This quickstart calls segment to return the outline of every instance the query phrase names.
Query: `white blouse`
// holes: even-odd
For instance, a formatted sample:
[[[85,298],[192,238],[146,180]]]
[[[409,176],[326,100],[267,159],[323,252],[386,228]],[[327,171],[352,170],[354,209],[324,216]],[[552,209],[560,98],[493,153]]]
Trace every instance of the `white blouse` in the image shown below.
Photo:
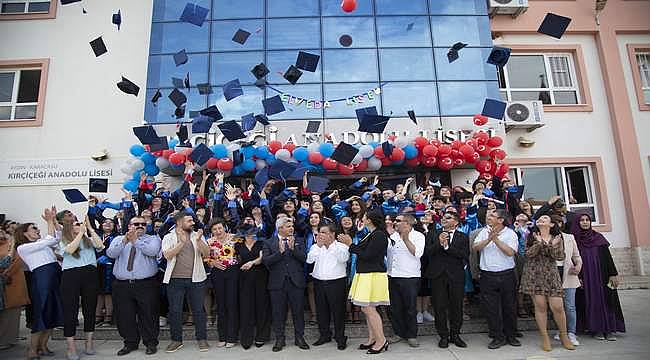
[[[33,271],[39,267],[50,263],[57,262],[55,251],[59,241],[57,238],[47,234],[46,237],[32,242],[21,245],[17,248],[17,251],[23,261],[27,266],[30,271]]]

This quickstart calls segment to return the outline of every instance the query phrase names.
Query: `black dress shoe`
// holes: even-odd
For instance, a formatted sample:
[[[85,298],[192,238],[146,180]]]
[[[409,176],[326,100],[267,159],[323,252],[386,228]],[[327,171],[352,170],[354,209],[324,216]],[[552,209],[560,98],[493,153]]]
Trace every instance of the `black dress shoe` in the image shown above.
[[[512,346],[517,347],[521,346],[521,344],[519,340],[515,337],[511,337],[506,340],[508,344]]]
[[[518,331],[516,332],[515,333],[515,337],[520,338],[524,336],[522,332]]]
[[[458,347],[462,348],[466,348],[467,346],[467,344],[461,339],[459,335],[454,335],[450,337],[449,341]]]
[[[128,354],[136,349],[125,346],[117,352],[117,356],[123,356]]]
[[[375,342],[374,342],[370,344],[365,344],[363,343],[359,345],[358,349],[361,350],[367,350],[371,348],[375,345]]]
[[[246,350],[250,349],[251,345],[252,344],[242,344],[242,348]]]
[[[448,348],[449,344],[449,342],[448,337],[444,336],[443,338],[442,336],[438,343],[438,347],[441,348]]]
[[[276,341],[272,349],[273,352],[278,352],[282,350],[286,345],[285,341],[283,340],[276,340]]]
[[[148,355],[152,355],[157,353],[157,347],[155,346],[148,346],[146,349],[145,354]]]
[[[265,342],[260,341],[256,341],[255,344],[256,347],[259,348],[263,346],[264,346]]]
[[[489,343],[488,348],[491,349],[497,349],[507,344],[506,340],[504,339],[500,340],[495,338]]]
[[[332,341],[331,338],[319,338],[315,343],[314,341],[313,346],[319,346]]]
[[[309,350],[310,347],[309,346],[306,342],[303,337],[296,337],[295,341],[294,342],[296,346],[303,350]]]

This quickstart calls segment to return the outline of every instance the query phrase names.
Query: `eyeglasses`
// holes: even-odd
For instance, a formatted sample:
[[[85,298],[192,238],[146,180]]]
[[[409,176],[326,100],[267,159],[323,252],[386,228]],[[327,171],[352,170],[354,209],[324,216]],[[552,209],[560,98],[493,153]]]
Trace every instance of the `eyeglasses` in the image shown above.
[[[34,226],[33,226],[28,229],[31,230],[37,231],[38,229],[38,227]]]
[[[77,226],[79,226],[83,223],[81,222],[76,222],[72,225]]]
[[[133,222],[135,223],[131,223],[131,225],[136,226],[140,226],[142,227],[147,225],[147,223],[143,222]]]

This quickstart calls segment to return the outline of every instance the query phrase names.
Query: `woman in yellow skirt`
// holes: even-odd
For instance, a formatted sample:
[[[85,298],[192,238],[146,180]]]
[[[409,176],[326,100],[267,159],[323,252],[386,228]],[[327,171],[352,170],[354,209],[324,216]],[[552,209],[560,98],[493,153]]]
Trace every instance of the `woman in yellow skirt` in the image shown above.
[[[388,244],[388,238],[385,228],[384,218],[380,210],[373,210],[366,213],[362,218],[370,233],[355,245],[349,235],[341,234],[337,237],[339,241],[349,246],[349,252],[357,255],[356,273],[350,287],[349,298],[353,304],[361,307],[366,319],[369,334],[367,343],[363,343],[359,346],[359,350],[367,350],[367,354],[378,354],[388,349],[388,342],[384,336],[382,320],[375,307],[381,305],[389,305],[388,279],[386,272],[385,258]]]

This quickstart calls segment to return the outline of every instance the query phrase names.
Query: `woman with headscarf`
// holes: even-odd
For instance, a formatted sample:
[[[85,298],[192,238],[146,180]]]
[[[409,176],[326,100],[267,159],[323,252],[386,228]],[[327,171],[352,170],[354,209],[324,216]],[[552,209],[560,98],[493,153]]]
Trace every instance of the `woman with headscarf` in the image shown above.
[[[579,276],[583,286],[576,291],[577,331],[590,331],[596,339],[613,341],[617,339],[613,333],[618,332],[625,332],[625,323],[617,291],[619,283],[618,273],[609,249],[610,244],[602,234],[592,229],[592,220],[590,216],[582,213],[572,225],[572,232],[576,240],[582,261],[582,268]]]

